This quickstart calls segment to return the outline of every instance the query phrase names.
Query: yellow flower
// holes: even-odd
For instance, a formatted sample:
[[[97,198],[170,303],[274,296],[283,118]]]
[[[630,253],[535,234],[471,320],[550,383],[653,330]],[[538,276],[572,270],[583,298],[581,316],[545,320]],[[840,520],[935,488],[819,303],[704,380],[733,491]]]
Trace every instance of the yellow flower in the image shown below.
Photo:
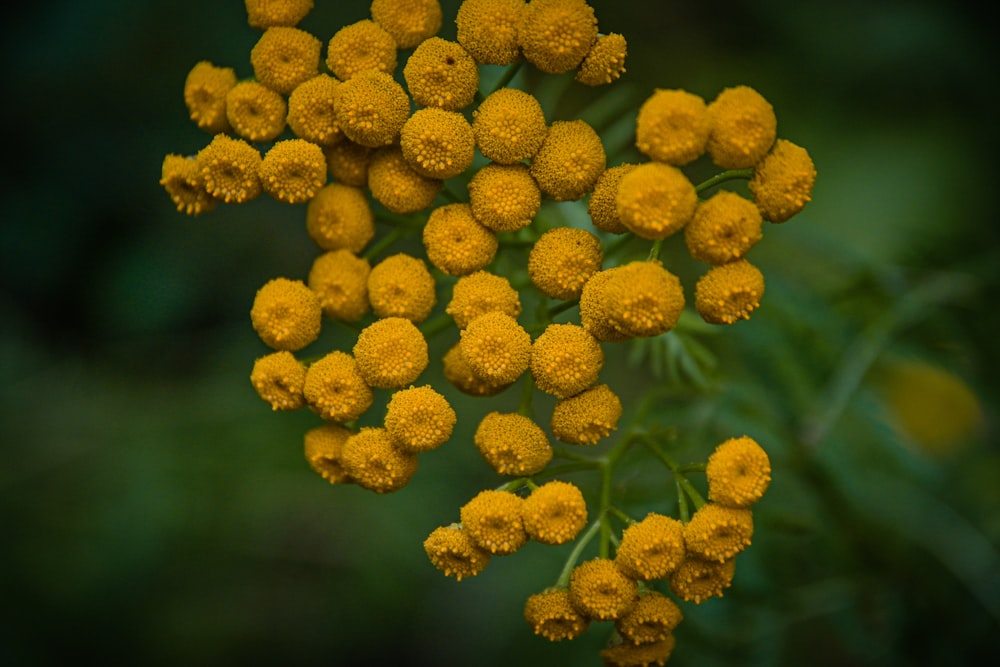
[[[481,270],[459,278],[453,286],[452,298],[446,308],[446,314],[451,315],[459,329],[464,329],[475,319],[481,315],[495,311],[504,313],[515,319],[521,314],[522,310],[519,293],[511,285],[507,278],[484,270]]]
[[[524,528],[520,513],[523,499],[512,492],[486,489],[480,492],[460,508],[460,517],[463,528],[474,544],[494,555],[509,555],[514,553],[526,543],[528,538]]]
[[[342,81],[347,81],[361,72],[376,71],[391,75],[397,64],[397,44],[392,35],[379,24],[369,19],[364,19],[340,28],[328,42],[326,63],[333,75]]]
[[[695,305],[698,312],[706,322],[714,324],[731,324],[743,319],[749,319],[750,315],[759,305],[765,289],[764,279],[761,271],[744,259],[740,259],[733,262],[713,267],[697,281],[695,293]]]
[[[536,386],[542,391],[560,398],[573,396],[594,385],[603,366],[604,354],[599,342],[581,326],[571,323],[556,323],[548,325],[543,333],[536,338],[532,345],[530,369]]]
[[[226,114],[226,95],[238,82],[233,68],[216,66],[208,61],[199,61],[189,72],[186,78],[184,89],[184,98],[191,119],[202,129],[213,134],[226,131],[230,128]]]
[[[662,266],[658,260],[631,262],[613,269],[602,290],[604,317],[613,328],[627,338],[659,336],[675,327],[685,304],[683,289],[678,278]]]
[[[461,351],[473,374],[491,384],[497,385],[514,383],[528,368],[530,363],[531,337],[517,322],[514,318],[504,312],[494,311],[476,317],[461,332]]]
[[[371,388],[363,380],[356,361],[351,355],[338,350],[329,353],[309,366],[307,370],[306,382],[304,390],[307,402],[314,411],[326,420],[342,423],[353,421],[365,413],[374,401],[374,395]]]
[[[524,617],[534,633],[551,641],[558,641],[575,638],[583,634],[589,626],[591,620],[576,610],[571,603],[568,590],[564,588],[553,588],[529,596],[524,606]]]
[[[380,318],[391,317],[403,317],[415,323],[423,322],[429,315],[436,303],[436,284],[423,260],[404,253],[398,253],[384,259],[373,267],[368,279],[369,298],[373,312]]]
[[[356,143],[345,138],[324,150],[327,160],[328,170],[333,180],[342,184],[362,188],[368,185],[368,170],[374,149]]]
[[[475,375],[461,352],[461,346],[460,342],[452,346],[445,354],[442,359],[443,373],[448,382],[465,394],[472,396],[494,396],[510,386],[510,383],[502,384],[494,384]]]
[[[415,455],[404,453],[393,445],[385,429],[376,427],[363,427],[359,432],[352,435],[344,442],[341,452],[341,464],[346,473],[361,487],[379,494],[391,493],[399,490],[406,486],[418,470],[418,460]]]
[[[257,291],[250,314],[253,327],[265,344],[274,349],[296,351],[315,341],[320,332],[322,316],[322,311],[318,297],[302,281],[283,278],[276,278],[269,281]]]
[[[359,333],[353,351],[361,376],[370,387],[385,389],[400,389],[415,381],[426,368],[429,362],[427,342],[422,333],[410,320],[402,317],[385,317],[370,324]]]
[[[370,9],[373,20],[391,34],[399,49],[412,49],[426,39],[434,35],[440,30],[442,22],[442,10],[438,0],[372,0]]]
[[[698,200],[694,185],[677,167],[661,162],[646,162],[621,177],[616,196],[616,208],[621,223],[636,235],[649,240],[657,240],[666,238],[679,230],[690,221],[694,214]]]
[[[657,89],[640,107],[636,123],[636,146],[640,152],[657,161],[679,166],[691,163],[704,153],[712,126],[704,99],[697,95],[681,89]]]
[[[196,160],[204,180],[205,189],[213,198],[229,203],[243,203],[258,197],[262,191],[259,169],[262,159],[260,153],[246,141],[220,133],[215,135],[210,143],[198,152]]]
[[[665,665],[675,648],[676,640],[673,634],[669,634],[666,638],[655,642],[640,644],[634,644],[630,642],[623,642],[606,647],[600,650],[600,656],[605,667],[650,667],[654,665],[661,666]]]
[[[746,435],[728,439],[719,445],[709,457],[706,468],[709,490],[709,499],[721,505],[732,507],[749,507],[760,500],[770,484],[771,478],[771,467],[769,457],[763,448],[754,440]]]
[[[624,163],[614,167],[607,168],[598,179],[588,201],[588,212],[595,228],[613,234],[623,234],[629,231],[619,218],[616,201],[619,183],[624,176],[636,168],[638,164]]]
[[[162,164],[160,183],[171,198],[178,211],[192,216],[211,211],[219,202],[205,190],[205,179],[199,167],[196,159],[175,154],[167,154]]]
[[[327,182],[327,165],[325,155],[319,146],[303,139],[296,138],[275,142],[264,156],[260,168],[260,175],[263,189],[276,200],[290,204],[305,203],[312,199]]]
[[[405,452],[420,453],[434,450],[446,442],[451,436],[458,417],[445,397],[427,384],[419,387],[414,386],[394,392],[387,405],[384,425],[395,446]]]
[[[754,203],[736,193],[721,190],[707,200],[699,203],[691,220],[684,228],[685,243],[692,257],[707,264],[718,265],[742,258],[762,237],[762,216]]]
[[[533,246],[529,254],[528,271],[530,279],[537,289],[545,295],[555,299],[574,300],[579,298],[585,284],[593,274],[601,269],[603,254],[599,239],[587,230],[571,227],[557,227],[548,230],[541,235]]]
[[[309,235],[318,246],[325,250],[346,249],[358,255],[374,237],[376,231],[373,213],[367,196],[361,188],[334,182],[322,187],[308,203],[306,210],[306,228]]]
[[[245,0],[245,5],[248,17],[248,22],[251,27],[263,29],[275,26],[296,26],[312,9],[314,4],[313,0]]]
[[[491,555],[489,551],[479,548],[470,538],[467,531],[457,524],[442,526],[432,531],[423,543],[426,554],[433,565],[446,576],[454,577],[459,582],[462,578],[475,576],[482,572],[490,561]]]
[[[650,511],[644,519],[625,528],[614,561],[626,575],[637,580],[649,581],[666,578],[678,568],[685,558],[685,549],[683,524],[672,517]]]
[[[313,261],[307,280],[308,286],[318,297],[324,314],[331,319],[349,322],[358,321],[369,309],[367,282],[370,271],[370,265],[367,259],[357,256],[348,249],[341,248],[323,253]]]
[[[536,98],[527,92],[512,88],[500,88],[485,98],[474,111],[472,125],[477,147],[485,158],[501,164],[514,164],[533,157],[542,145],[549,131],[542,107]]]
[[[605,295],[605,288],[621,267],[613,267],[608,269],[595,272],[584,285],[581,294],[579,303],[581,323],[584,329],[600,341],[609,342],[620,342],[630,338],[618,330],[613,326],[607,306],[608,301]]]
[[[543,544],[558,546],[574,540],[586,524],[588,516],[586,502],[579,488],[574,484],[558,480],[553,480],[535,488],[522,505],[522,519],[529,538]]]
[[[751,509],[728,507],[711,502],[696,511],[689,522],[684,525],[683,534],[687,552],[703,560],[721,562],[730,560],[750,546],[753,533],[753,522]]]
[[[515,413],[502,413],[494,411],[487,414],[480,422],[474,436],[474,444],[487,463],[501,475],[528,476],[538,473],[552,460],[553,453],[545,432],[528,417]]]
[[[554,74],[570,71],[578,67],[590,50],[598,34],[598,26],[594,11],[584,0],[531,0],[523,11],[518,30],[518,41],[525,59],[543,72]]]
[[[342,82],[337,88],[334,102],[337,122],[345,136],[356,143],[369,147],[390,146],[398,140],[400,131],[410,114],[410,100],[405,90],[390,74],[377,70],[365,70]]]
[[[479,72],[476,62],[460,44],[437,37],[431,37],[420,43],[408,58],[403,70],[403,77],[409,92],[418,107],[429,107],[452,111],[458,111],[472,104],[479,85]]]
[[[683,601],[698,604],[713,597],[722,597],[724,590],[730,586],[735,572],[735,559],[721,562],[700,560],[696,558],[687,558],[670,577],[669,584],[672,593]]]
[[[295,27],[275,26],[266,29],[252,48],[250,57],[256,79],[264,85],[284,95],[290,94],[296,86],[318,74],[322,44],[314,35]]]
[[[461,113],[432,107],[418,110],[403,125],[400,136],[400,145],[404,159],[416,171],[427,178],[446,179],[459,175],[472,165],[475,154],[475,145],[471,126]]]
[[[537,182],[542,193],[557,201],[578,200],[591,191],[606,167],[606,154],[600,139],[595,130],[586,121],[578,120],[552,122],[544,141],[531,161],[530,172]]]
[[[520,48],[517,41],[517,28],[526,4],[524,0],[463,0],[458,9],[455,21],[457,28],[457,40],[479,64],[492,65],[509,65],[521,59]]]
[[[372,197],[390,211],[399,214],[414,213],[429,208],[443,188],[443,180],[424,176],[411,167],[404,157],[401,149],[398,145],[381,147],[372,155],[368,171],[368,187]]]
[[[283,133],[286,127],[287,105],[282,95],[255,81],[243,81],[235,85],[226,95],[226,111],[228,122],[237,134],[251,141],[271,141]]]
[[[483,225],[496,232],[507,232],[516,231],[528,226],[541,206],[541,193],[526,164],[519,163],[511,164],[489,163],[480,168],[472,177],[468,184],[469,201],[473,215]]]
[[[648,644],[666,640],[683,619],[682,611],[670,597],[649,588],[639,599],[635,606],[629,613],[615,621],[615,628],[624,638],[635,644]]]
[[[754,167],[754,174],[748,185],[765,220],[776,223],[784,222],[800,212],[811,199],[813,189],[817,174],[813,161],[805,149],[787,140],[777,139],[770,152]]]
[[[574,608],[588,618],[599,621],[614,620],[627,614],[636,604],[638,596],[638,587],[636,581],[626,576],[615,564],[612,560],[605,558],[595,558],[578,565],[573,569],[570,579],[569,592],[570,601]]]
[[[495,232],[484,226],[473,216],[471,206],[466,203],[445,204],[432,210],[423,229],[422,240],[429,262],[443,273],[453,276],[462,276],[470,274],[483,268],[493,261],[499,245]]]
[[[553,435],[562,442],[581,445],[593,445],[616,429],[622,413],[621,401],[606,384],[599,384],[571,397],[559,400],[554,407],[550,424]]]
[[[258,358],[255,362],[250,376],[251,382],[260,397],[275,410],[289,411],[299,409],[305,406],[304,387],[307,368],[288,351],[279,351]]]
[[[707,146],[708,153],[715,164],[725,169],[740,169],[754,166],[767,154],[776,140],[777,119],[772,105],[755,90],[747,86],[742,85],[724,89],[707,107],[712,127]]]
[[[342,140],[343,136],[336,119],[334,100],[340,81],[324,73],[303,82],[294,89],[288,99],[287,125],[297,137],[324,146],[330,146]]]
[[[599,35],[579,67],[575,76],[575,80],[588,86],[597,86],[609,84],[618,79],[626,70],[624,64],[627,54],[627,41],[621,34],[612,33],[605,35]]]
[[[350,430],[338,424],[328,423],[311,429],[306,432],[304,438],[304,456],[311,468],[321,476],[332,484],[348,483],[353,481],[343,468],[341,461],[341,454],[344,443],[353,434]]]

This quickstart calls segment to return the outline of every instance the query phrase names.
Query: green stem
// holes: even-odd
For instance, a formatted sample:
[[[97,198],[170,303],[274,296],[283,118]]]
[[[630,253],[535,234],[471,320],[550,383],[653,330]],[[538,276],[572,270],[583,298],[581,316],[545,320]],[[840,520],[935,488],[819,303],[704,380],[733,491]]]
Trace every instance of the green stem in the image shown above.
[[[678,498],[680,503],[683,499],[683,495],[686,494],[694,504],[696,510],[706,504],[705,499],[684,475],[679,465],[674,460],[661,450],[657,443],[648,437],[644,436],[640,438],[642,443],[670,470],[674,477],[678,488]]]
[[[534,418],[532,406],[532,402],[534,393],[534,385],[533,378],[530,373],[525,373],[520,402],[517,410],[518,414],[525,416],[533,420]]]
[[[696,193],[700,194],[705,190],[730,180],[743,179],[748,180],[753,177],[754,172],[753,168],[748,168],[744,169],[735,169],[722,172],[708,179],[695,187]]]
[[[681,477],[675,477],[675,481],[678,501],[678,510],[680,519],[683,523],[687,523],[690,519],[690,513],[686,495],[685,494],[680,482]]]
[[[439,334],[453,326],[454,320],[450,315],[442,314],[434,319],[422,324],[420,328],[426,339],[429,339]]]
[[[599,516],[591,525],[588,529],[577,541],[567,559],[558,578],[556,585],[557,587],[564,588],[568,586],[571,574],[584,549],[606,522]]]
[[[651,261],[658,260],[662,246],[664,240],[661,239],[654,241],[648,256],[647,261]]]
[[[608,506],[608,511],[613,514],[617,517],[623,522],[627,525],[631,525],[637,522],[634,519],[615,506]]]
[[[374,244],[364,253],[363,257],[370,262],[374,261],[381,253],[398,240],[409,233],[409,229],[400,226],[393,229],[389,233],[385,235]]]
[[[521,67],[524,61],[522,60],[508,66],[495,85],[491,93],[505,87],[510,83],[520,70]]]

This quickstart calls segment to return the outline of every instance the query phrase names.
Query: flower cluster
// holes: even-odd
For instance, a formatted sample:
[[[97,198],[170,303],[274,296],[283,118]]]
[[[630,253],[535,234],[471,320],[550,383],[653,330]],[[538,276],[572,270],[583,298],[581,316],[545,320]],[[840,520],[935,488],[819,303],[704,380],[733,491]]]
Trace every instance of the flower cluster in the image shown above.
[[[615,632],[600,656],[609,665],[663,665],[673,649],[681,602],[699,603],[722,594],[733,578],[735,557],[749,546],[753,531],[752,510],[771,480],[766,451],[748,435],[721,443],[701,466],[678,466],[641,424],[615,436],[626,407],[610,383],[601,381],[606,346],[671,335],[691,303],[687,288],[659,257],[664,239],[681,233],[690,256],[709,267],[693,286],[693,309],[709,324],[728,325],[747,318],[760,305],[765,279],[747,255],[762,238],[764,222],[783,223],[802,210],[810,198],[817,171],[805,149],[778,136],[775,111],[762,95],[746,85],[727,88],[710,101],[682,89],[657,89],[639,106],[633,144],[643,159],[610,165],[599,131],[581,118],[549,118],[538,97],[511,84],[522,67],[594,88],[615,83],[625,71],[626,39],[603,31],[586,0],[463,0],[455,18],[456,40],[439,37],[444,18],[438,0],[372,0],[369,15],[321,37],[299,27],[312,9],[312,0],[246,0],[247,22],[261,34],[249,53],[252,75],[239,79],[234,68],[201,61],[189,71],[183,92],[192,122],[212,136],[195,156],[166,155],[160,182],[180,212],[199,216],[222,204],[245,204],[263,195],[303,209],[304,229],[318,251],[302,277],[274,276],[259,289],[250,309],[252,327],[268,350],[254,362],[250,379],[260,397],[276,411],[311,410],[319,423],[304,435],[304,458],[315,472],[334,485],[353,484],[378,494],[398,492],[415,478],[419,457],[449,442],[460,418],[449,395],[488,399],[524,382],[518,411],[489,410],[475,425],[473,443],[485,465],[504,481],[476,493],[422,543],[431,565],[456,580],[479,575],[494,556],[511,556],[529,542],[573,546],[557,583],[527,599],[523,614],[534,633],[553,641],[578,637],[594,622],[610,621]],[[600,472],[606,490],[621,452],[635,444],[646,445],[677,482],[679,519],[653,511],[637,522],[602,493],[593,512],[581,485],[557,477],[567,470]],[[578,202],[589,215],[591,225],[552,224],[543,211],[549,202]],[[682,169],[700,160],[723,171],[697,186]],[[619,238],[652,242],[647,258],[624,258]],[[432,358],[428,339],[451,331],[456,340],[439,360]],[[540,418],[531,403],[536,392],[553,398],[550,414]],[[448,385],[433,387],[421,378],[434,362]],[[702,471],[708,480],[707,502],[686,476]],[[482,75],[487,65],[508,72],[488,89]],[[746,180],[746,192],[708,189],[737,178]],[[600,535],[598,556],[581,561],[584,550]],[[392,247],[406,238],[420,242],[422,252]],[[525,317],[528,297],[538,314]]]

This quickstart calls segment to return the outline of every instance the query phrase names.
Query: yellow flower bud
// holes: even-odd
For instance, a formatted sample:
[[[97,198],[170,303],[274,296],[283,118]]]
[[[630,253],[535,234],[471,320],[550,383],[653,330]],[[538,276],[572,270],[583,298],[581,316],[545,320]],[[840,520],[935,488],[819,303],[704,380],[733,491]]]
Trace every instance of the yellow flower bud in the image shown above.
[[[312,199],[327,182],[327,165],[325,155],[319,146],[303,139],[296,138],[275,142],[264,156],[260,168],[261,182],[264,190],[276,200],[290,204],[304,203]]]
[[[500,164],[514,164],[533,157],[542,145],[549,131],[541,105],[535,97],[528,93],[515,88],[500,88],[485,98],[474,111],[472,125],[477,147],[485,158]]]
[[[427,178],[446,179],[459,175],[472,165],[475,154],[475,144],[471,126],[461,113],[432,107],[418,110],[403,124],[400,136],[400,145],[404,159],[416,171]]]
[[[397,43],[390,33],[377,23],[367,18],[340,28],[328,42],[326,63],[333,75],[345,82],[361,72],[376,71],[392,75],[397,63]]]
[[[262,158],[259,152],[244,140],[230,137],[221,133],[215,135],[210,143],[198,152],[196,161],[203,178],[206,192],[214,198],[229,203],[243,203],[258,197],[263,190],[259,173]]]
[[[164,187],[179,212],[194,216],[210,211],[216,207],[218,201],[207,192],[205,186],[205,178],[199,167],[196,159],[175,154],[167,154],[162,163],[160,184]]]
[[[338,424],[328,423],[311,429],[306,432],[304,438],[304,456],[311,468],[330,483],[335,484],[349,483],[353,481],[344,469],[341,463],[341,454],[343,445],[353,432]]]
[[[468,203],[454,203],[438,207],[431,212],[422,232],[422,240],[429,261],[439,270],[451,276],[464,276],[480,270],[493,261],[499,245],[495,232],[481,224],[473,215],[471,207]]]
[[[360,332],[353,350],[362,377],[370,387],[385,389],[400,389],[414,382],[426,368],[429,362],[428,347],[422,332],[408,319],[401,317],[387,317],[375,321]]]
[[[554,588],[529,596],[524,606],[524,617],[534,633],[552,641],[558,641],[575,638],[583,634],[589,626],[590,619],[575,609],[570,600],[568,588]]]
[[[257,291],[250,314],[253,327],[265,344],[274,349],[296,351],[312,343],[319,336],[321,325],[322,311],[318,297],[302,281],[283,278],[277,278],[269,281]]]
[[[684,90],[674,89],[657,89],[640,107],[636,123],[636,147],[644,154],[654,160],[680,166],[694,161],[704,153],[712,126],[705,101],[699,96]]]
[[[754,168],[754,175],[747,184],[764,219],[776,223],[784,222],[800,212],[811,199],[813,189],[817,174],[813,161],[805,149],[787,140],[778,139],[771,150]]]
[[[761,271],[744,259],[740,259],[733,262],[713,267],[697,281],[695,293],[695,307],[705,321],[712,324],[731,324],[743,319],[749,319],[750,315],[759,305],[765,289],[764,279]]]
[[[189,72],[185,80],[184,99],[191,119],[202,129],[213,134],[226,131],[230,129],[226,113],[226,95],[237,83],[235,72],[231,67],[218,67],[207,61],[199,61]]]
[[[436,303],[436,284],[423,260],[404,253],[398,253],[384,259],[373,267],[368,278],[368,288],[369,298],[373,312],[380,318],[391,317],[402,317],[417,323],[424,321],[429,315]]]
[[[319,74],[320,55],[322,44],[314,35],[295,27],[275,26],[266,29],[251,50],[250,57],[256,79],[262,84],[283,95],[288,95],[301,83]]]
[[[379,494],[391,493],[399,490],[406,486],[418,470],[418,461],[416,456],[403,452],[394,446],[384,428],[364,427],[359,432],[352,435],[344,442],[341,452],[341,464],[345,472],[361,487]]]
[[[300,83],[288,97],[287,125],[296,136],[322,146],[332,146],[344,138],[337,121],[334,100],[340,81],[324,73]]]
[[[457,40],[479,64],[492,65],[509,65],[521,59],[520,49],[517,40],[517,31],[523,11],[526,5],[525,0],[463,0],[458,9],[455,21],[457,28]]]
[[[554,407],[550,424],[553,435],[562,442],[580,445],[595,445],[617,428],[617,424],[622,414],[622,407],[620,399],[606,384],[599,384],[569,398],[559,400]]]
[[[577,70],[575,80],[588,86],[597,86],[609,84],[620,78],[625,71],[624,63],[627,55],[627,46],[626,39],[620,34],[613,33],[606,35],[599,35]]]
[[[245,5],[248,17],[248,22],[251,27],[263,29],[275,26],[296,26],[312,9],[314,4],[313,0],[245,0]]]
[[[724,89],[707,107],[712,127],[707,146],[708,153],[715,164],[725,169],[740,169],[755,166],[768,152],[776,140],[777,120],[773,107],[755,90],[747,86],[736,86]]]
[[[623,175],[619,182],[616,197],[616,206],[619,219],[624,226],[640,237],[652,240],[664,239],[683,228],[693,217],[698,200],[695,188],[686,175],[676,167],[662,162],[647,162],[640,165]]]
[[[460,517],[463,529],[467,533],[474,544],[494,555],[510,555],[519,550],[528,540],[521,517],[521,506],[524,500],[512,492],[488,489],[480,492],[460,508]]]
[[[376,232],[373,212],[366,194],[360,187],[350,186],[334,182],[322,187],[308,203],[306,210],[306,228],[309,235],[320,248],[331,251],[345,249],[355,254],[359,254],[372,239]]]
[[[638,586],[635,580],[629,578],[615,565],[614,561],[606,558],[595,558],[577,565],[573,570],[570,578],[569,593],[571,603],[575,609],[592,620],[604,621],[617,619],[628,613],[636,604],[638,597]]]
[[[438,0],[372,0],[370,7],[372,19],[392,35],[399,49],[411,49],[440,31],[443,17],[441,6]]]
[[[591,48],[598,35],[598,26],[594,11],[584,0],[531,0],[523,10],[518,30],[518,40],[525,59],[543,72],[553,74],[567,72],[578,67]]]
[[[272,141],[283,133],[286,127],[287,105],[282,95],[255,81],[242,81],[231,88],[226,96],[226,113],[229,124],[238,135],[251,141]]]
[[[727,263],[742,258],[757,243],[761,240],[763,219],[756,205],[749,200],[733,192],[721,190],[707,200],[699,203],[691,220],[684,228],[685,243],[692,257],[706,263],[716,265]]]
[[[545,432],[528,417],[515,413],[501,413],[494,410],[482,419],[474,435],[474,444],[487,463],[501,475],[528,476],[538,473],[552,460],[553,453]]]
[[[541,235],[533,246],[529,254],[528,271],[530,279],[537,289],[545,295],[555,299],[574,300],[579,298],[585,284],[593,274],[601,269],[603,254],[599,239],[587,230],[571,227],[557,227],[548,230]]]
[[[459,582],[466,577],[476,576],[484,570],[491,558],[490,552],[477,546],[471,539],[468,532],[457,524],[435,528],[423,543],[424,550],[433,565],[446,576],[453,577]]]
[[[460,44],[437,37],[430,37],[420,43],[409,57],[403,69],[403,76],[410,94],[418,107],[428,107],[451,111],[458,111],[472,104],[479,87],[479,72],[476,62]]]
[[[552,123],[543,143],[531,161],[530,172],[537,182],[542,193],[557,201],[579,200],[591,191],[606,167],[606,155],[600,137],[592,127],[582,119],[568,121],[556,121]]]
[[[288,351],[278,351],[259,358],[255,361],[250,379],[259,396],[275,410],[287,411],[300,409],[305,406],[304,387],[307,368]]]
[[[311,408],[324,419],[340,423],[350,422],[358,418],[370,408],[374,400],[372,389],[364,382],[355,359],[350,355],[341,351],[334,351],[308,366],[304,391],[307,402]]]

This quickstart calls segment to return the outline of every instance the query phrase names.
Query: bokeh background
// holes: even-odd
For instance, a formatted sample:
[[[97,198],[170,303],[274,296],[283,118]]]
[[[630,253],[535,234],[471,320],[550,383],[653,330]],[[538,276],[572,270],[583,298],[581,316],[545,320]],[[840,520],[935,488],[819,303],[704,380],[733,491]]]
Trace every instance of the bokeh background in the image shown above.
[[[479,489],[497,484],[468,439],[485,404],[459,399],[460,425],[451,443],[424,458],[411,486],[389,497],[327,484],[304,464],[301,434],[317,422],[309,413],[272,413],[248,384],[251,361],[264,352],[248,321],[254,290],[277,274],[303,277],[316,251],[304,231],[304,210],[262,199],[192,219],[177,213],[158,182],[163,155],[196,152],[208,139],[188,120],[181,93],[189,67],[204,58],[251,75],[248,54],[257,37],[239,1],[57,2],[23,5],[3,21],[5,151],[0,235],[0,522],[4,534],[0,556],[0,664],[31,666],[97,660],[106,664],[231,665],[591,665],[610,628],[598,624],[574,643],[552,644],[531,634],[521,615],[524,598],[554,581],[567,549],[532,545],[458,584],[429,565],[420,544],[432,528],[456,520],[459,506]],[[605,131],[612,161],[630,156],[628,129],[638,105],[655,88],[684,88],[711,100],[726,85],[752,84],[776,106],[780,135],[808,148],[820,172],[812,204],[790,223],[769,228],[752,256],[769,281],[763,306],[748,323],[679,337],[680,372],[615,351],[601,379],[622,389],[629,418],[642,395],[655,392],[649,419],[677,428],[679,456],[703,457],[725,436],[746,432],[763,442],[774,460],[774,483],[755,513],[757,534],[725,598],[687,606],[671,665],[959,665],[1000,657],[1000,455],[996,439],[1000,266],[994,166],[998,136],[994,37],[987,21],[966,2],[623,2],[592,0],[603,31],[624,33],[629,41],[628,75],[611,89],[549,85],[550,118],[581,115]],[[670,503],[670,485],[653,465],[637,459],[616,487],[625,501]],[[320,0],[302,26],[326,41],[340,26],[368,17],[368,2]],[[456,0],[445,0],[442,36],[453,38]],[[489,407],[517,404],[505,394]]]

